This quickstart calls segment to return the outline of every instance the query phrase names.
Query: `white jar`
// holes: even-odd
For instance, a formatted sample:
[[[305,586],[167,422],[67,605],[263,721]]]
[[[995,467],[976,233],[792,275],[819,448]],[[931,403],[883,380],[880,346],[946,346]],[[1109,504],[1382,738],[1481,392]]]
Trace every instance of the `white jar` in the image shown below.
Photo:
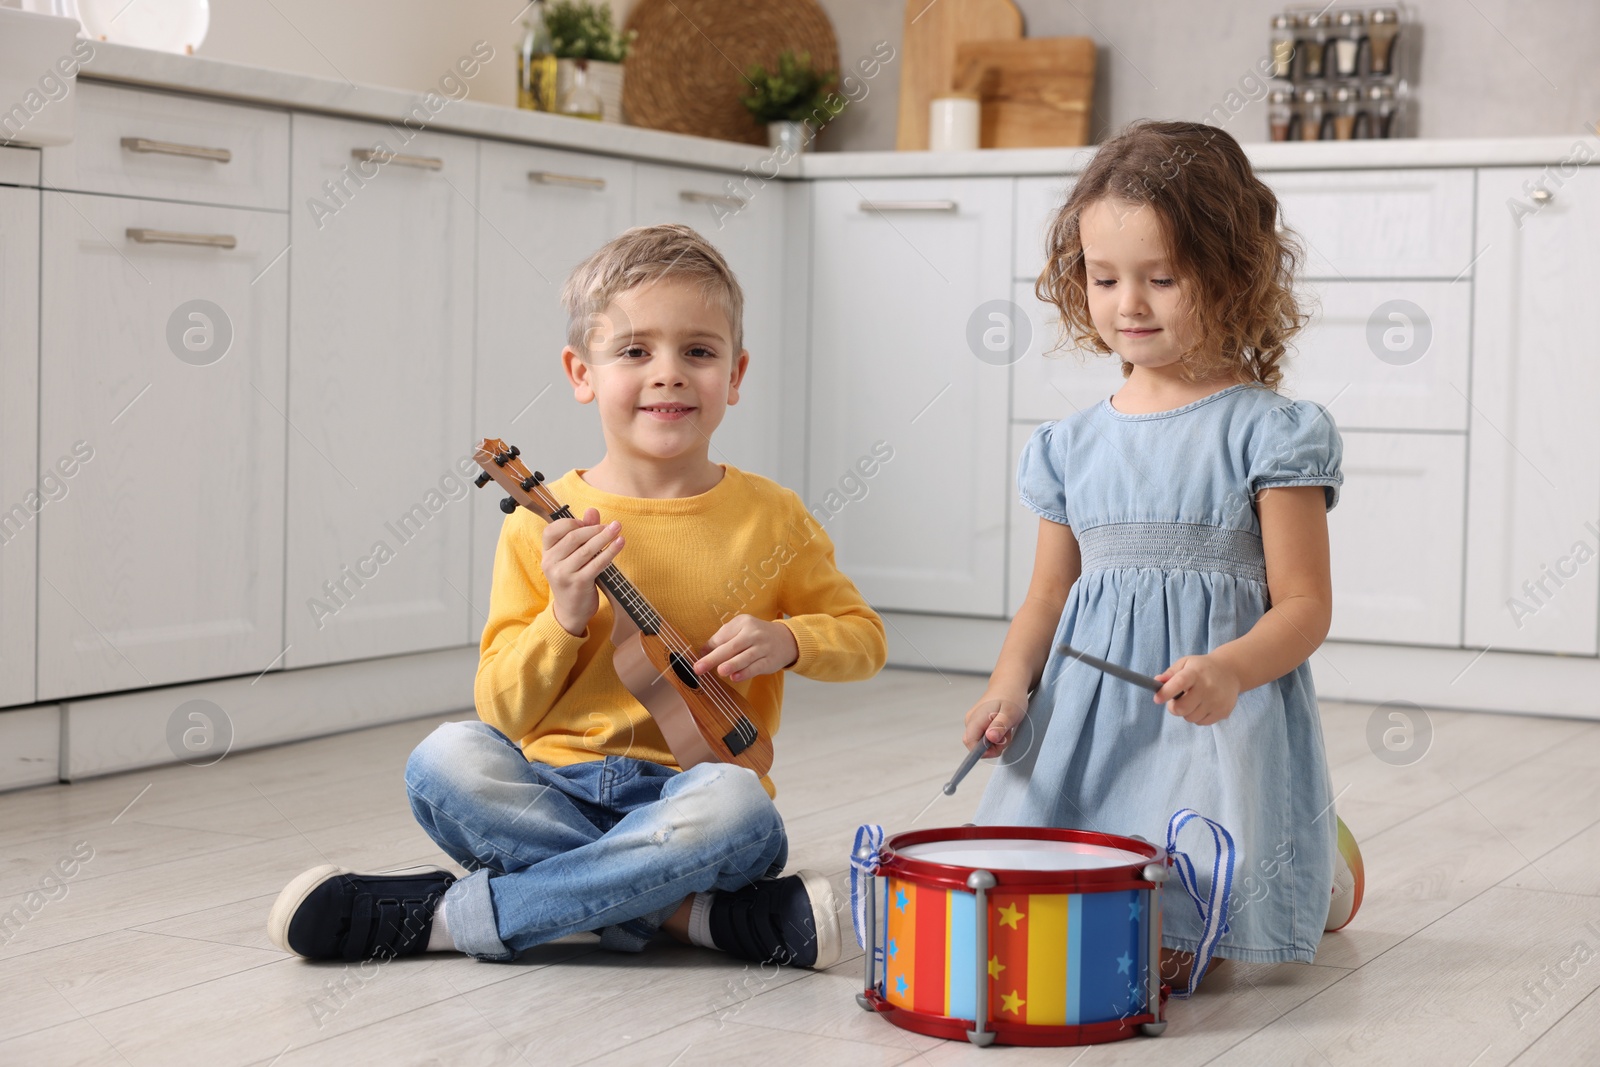
[[[976,93],[953,92],[930,100],[929,149],[935,151],[959,151],[974,150],[979,147],[980,99]]]

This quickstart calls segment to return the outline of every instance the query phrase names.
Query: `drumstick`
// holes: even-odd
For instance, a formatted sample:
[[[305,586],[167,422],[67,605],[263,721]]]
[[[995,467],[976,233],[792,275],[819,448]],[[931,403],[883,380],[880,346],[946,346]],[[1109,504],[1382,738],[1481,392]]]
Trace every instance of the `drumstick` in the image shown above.
[[[980,744],[973,747],[960,765],[952,778],[943,787],[944,795],[949,796],[954,794],[958,785],[975,766],[991,746],[986,740],[980,739]]]
[[[1152,677],[1141,674],[1074,649],[1069,645],[1062,644],[1057,650],[1063,654],[1082,661],[1110,675],[1154,691],[1159,691],[1163,684]],[[1173,699],[1183,696],[1183,692],[1179,692]]]

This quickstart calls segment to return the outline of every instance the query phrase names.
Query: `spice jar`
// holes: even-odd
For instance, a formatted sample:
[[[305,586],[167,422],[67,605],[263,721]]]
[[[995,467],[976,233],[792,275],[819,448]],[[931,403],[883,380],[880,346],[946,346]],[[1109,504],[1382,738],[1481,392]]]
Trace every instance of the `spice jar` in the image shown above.
[[[1338,28],[1332,39],[1333,73],[1341,78],[1351,78],[1357,75],[1362,41],[1366,35],[1364,14],[1358,10],[1345,10],[1338,13],[1336,21]]]
[[[1305,78],[1317,79],[1325,77],[1327,68],[1325,61],[1331,21],[1331,16],[1317,11],[1305,17],[1303,30],[1300,36],[1300,50],[1303,54],[1302,68]]]
[[[1303,29],[1301,16],[1295,14],[1278,14],[1271,19],[1271,53],[1273,68],[1272,77],[1287,80],[1292,78],[1297,41]]]
[[[1366,95],[1369,106],[1370,119],[1372,130],[1371,136],[1375,138],[1389,138],[1397,134],[1395,119],[1398,109],[1398,103],[1394,87],[1386,83],[1375,83],[1367,87]]]
[[[1305,141],[1325,139],[1323,127],[1330,117],[1327,106],[1327,90],[1316,87],[1306,87],[1299,91],[1299,139]]]
[[[1332,121],[1334,140],[1352,140],[1360,136],[1359,129],[1365,116],[1362,110],[1362,96],[1358,87],[1352,84],[1340,84],[1333,90]]]
[[[1398,8],[1377,8],[1370,13],[1368,33],[1370,74],[1385,76],[1394,74],[1395,42],[1400,28]]]
[[[1272,89],[1268,95],[1268,108],[1269,136],[1271,141],[1289,141],[1294,133],[1294,95],[1291,89]]]

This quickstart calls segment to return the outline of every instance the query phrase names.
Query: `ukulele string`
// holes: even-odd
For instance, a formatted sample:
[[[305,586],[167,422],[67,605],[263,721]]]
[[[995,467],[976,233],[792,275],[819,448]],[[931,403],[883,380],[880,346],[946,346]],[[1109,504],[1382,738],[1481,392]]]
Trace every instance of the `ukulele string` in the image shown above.
[[[618,595],[654,625],[657,633],[669,650],[691,659],[696,658],[686,638],[679,634],[644,597],[612,564],[602,574],[610,573],[620,581]],[[721,678],[714,675],[702,681],[701,690],[721,715],[726,726],[731,730],[735,729],[743,715],[728,693],[724,693]]]

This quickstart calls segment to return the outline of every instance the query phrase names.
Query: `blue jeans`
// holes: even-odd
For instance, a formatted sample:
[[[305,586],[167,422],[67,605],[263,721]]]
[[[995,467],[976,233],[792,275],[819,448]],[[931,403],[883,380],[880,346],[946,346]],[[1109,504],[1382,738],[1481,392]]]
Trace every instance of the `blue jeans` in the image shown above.
[[[411,753],[405,775],[413,814],[438,846],[471,873],[450,886],[444,897],[449,931],[458,949],[481,960],[511,960],[522,950],[582,931],[598,931],[605,948],[640,951],[690,893],[734,889],[781,872],[787,860],[787,840],[780,816],[753,771],[729,764],[702,764],[681,773],[658,764],[615,756],[559,768],[527,760],[518,745],[484,722],[468,721],[442,724]]]

